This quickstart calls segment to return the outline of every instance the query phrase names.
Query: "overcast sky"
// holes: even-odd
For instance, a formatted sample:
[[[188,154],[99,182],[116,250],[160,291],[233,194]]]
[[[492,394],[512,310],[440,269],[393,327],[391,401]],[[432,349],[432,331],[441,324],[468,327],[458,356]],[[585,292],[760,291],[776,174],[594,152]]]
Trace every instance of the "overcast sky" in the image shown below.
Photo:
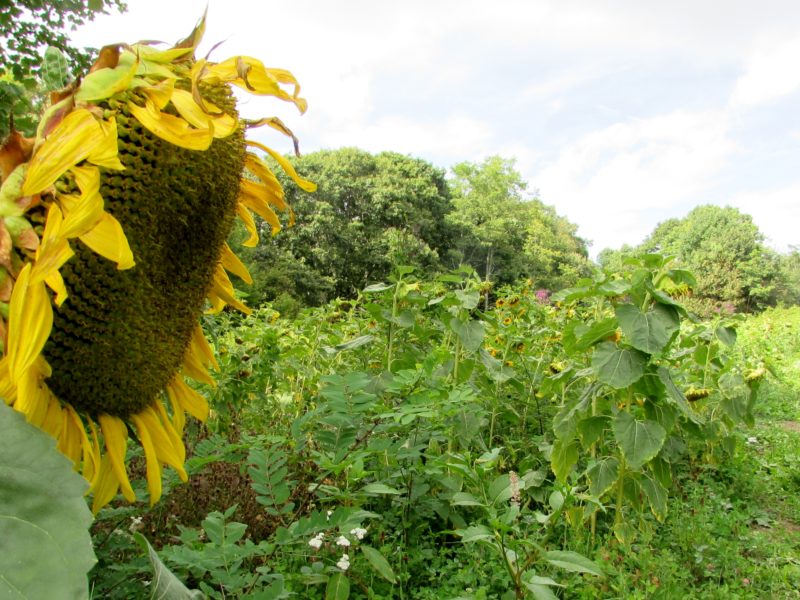
[[[299,135],[303,152],[352,146],[375,152],[390,150],[423,158],[443,168],[496,155],[517,159],[517,169],[542,200],[579,225],[579,235],[592,242],[592,256],[604,248],[640,243],[660,220],[683,216],[698,204],[732,205],[751,215],[772,246],[783,252],[800,240],[800,2],[716,0],[592,1],[296,0],[280,3],[267,0],[209,0],[208,28],[199,54],[224,40],[211,56],[220,60],[239,53],[257,57],[269,66],[288,68],[300,80],[310,108],[304,117],[277,100],[247,99],[244,116],[278,115]],[[206,6],[206,0],[128,0],[128,13],[99,18],[73,35],[76,44],[93,46],[144,39],[174,42],[188,34]],[[292,150],[284,139],[257,133],[282,153]]]

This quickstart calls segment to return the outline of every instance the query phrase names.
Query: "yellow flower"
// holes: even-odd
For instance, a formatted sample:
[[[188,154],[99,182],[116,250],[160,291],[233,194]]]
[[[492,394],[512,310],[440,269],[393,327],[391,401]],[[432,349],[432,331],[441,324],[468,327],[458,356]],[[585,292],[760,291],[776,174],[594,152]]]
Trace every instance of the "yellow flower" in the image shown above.
[[[511,318],[510,316],[503,319],[503,324],[507,326],[511,324],[513,321],[512,316]]]
[[[496,301],[496,307],[501,308],[506,305],[506,300],[502,298],[501,298]]]
[[[228,272],[250,283],[249,273],[225,242],[237,214],[251,235],[244,245],[254,246],[259,240],[251,210],[261,216],[276,232],[281,226],[274,210],[289,211],[280,184],[268,166],[246,146],[257,148],[272,156],[301,188],[311,192],[316,186],[300,178],[285,158],[265,146],[244,140],[245,127],[266,125],[295,138],[277,118],[246,122],[238,118],[230,85],[291,102],[304,112],[306,105],[291,74],[279,69],[269,69],[250,57],[235,57],[217,64],[193,57],[204,28],[204,18],[187,39],[164,51],[145,44],[105,47],[87,77],[58,97],[43,116],[34,140],[13,134],[0,149],[0,333],[2,340],[0,395],[33,424],[48,432],[89,482],[95,512],[121,492],[130,501],[136,499],[125,468],[129,431],[134,431],[144,450],[150,503],[161,497],[161,467],[168,464],[185,481],[183,431],[187,413],[203,421],[210,415],[206,399],[184,380],[184,376],[213,385],[209,370],[218,366],[198,320],[207,304],[214,313],[227,305],[247,311],[236,297]]]

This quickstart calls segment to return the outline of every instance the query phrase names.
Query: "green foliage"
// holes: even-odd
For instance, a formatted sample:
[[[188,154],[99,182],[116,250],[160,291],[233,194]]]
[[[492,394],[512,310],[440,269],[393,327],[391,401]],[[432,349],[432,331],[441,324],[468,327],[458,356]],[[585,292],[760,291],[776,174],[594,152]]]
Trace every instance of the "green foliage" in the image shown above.
[[[764,237],[753,222],[751,217],[734,208],[705,205],[693,209],[684,219],[670,219],[659,224],[647,239],[636,248],[626,247],[619,251],[604,251],[600,256],[600,263],[609,270],[625,269],[626,260],[647,252],[658,252],[676,256],[680,264],[697,275],[696,285],[691,285],[693,296],[682,298],[687,307],[703,316],[732,312],[736,310],[749,312],[762,309],[779,301],[796,302],[795,293],[790,284],[794,271],[791,255],[782,257],[764,245]]]
[[[464,162],[453,167],[453,202],[455,209],[447,218],[460,229],[456,247],[459,260],[472,266],[484,279],[501,285],[513,283],[520,279],[531,278],[541,288],[558,288],[571,283],[588,270],[586,242],[576,236],[577,227],[556,213],[554,209],[535,198],[526,197],[527,185],[515,169],[513,161],[494,156],[479,164]]]
[[[67,30],[71,30],[93,19],[100,13],[107,13],[109,8],[124,11],[127,5],[121,0],[59,0],[55,2],[44,3],[37,0],[5,0],[2,4],[3,9],[0,15],[0,63],[7,66],[12,76],[18,81],[25,83],[35,75],[41,61],[39,52],[42,47],[51,46],[65,53],[74,68],[83,71],[91,64],[86,50],[75,49],[70,45]]]
[[[0,402],[0,521],[0,534],[4,547],[0,560],[0,596],[11,598],[38,598],[69,599],[87,597],[88,589],[86,574],[96,561],[88,531],[92,517],[83,497],[86,487],[85,480],[72,470],[70,462],[56,450],[53,439],[27,422],[22,415]]]

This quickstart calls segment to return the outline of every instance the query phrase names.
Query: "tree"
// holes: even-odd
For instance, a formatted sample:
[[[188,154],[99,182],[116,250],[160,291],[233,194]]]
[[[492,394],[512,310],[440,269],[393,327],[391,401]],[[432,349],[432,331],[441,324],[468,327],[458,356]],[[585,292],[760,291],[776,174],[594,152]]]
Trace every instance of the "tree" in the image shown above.
[[[556,213],[554,208],[527,196],[527,184],[515,169],[513,160],[492,156],[479,164],[466,162],[454,165],[452,179],[454,211],[449,215],[449,220],[461,230],[456,246],[460,260],[473,266],[486,280],[499,284],[511,283],[521,278],[529,277],[535,280],[537,286],[551,288],[561,287],[584,273],[588,267],[586,243],[576,235],[577,227]]]
[[[756,310],[775,304],[781,283],[781,257],[763,245],[764,237],[748,215],[735,208],[704,205],[695,208],[682,219],[673,218],[660,223],[642,244],[635,248],[636,253],[653,252],[675,255],[683,266],[695,274],[697,281],[694,297],[687,303],[700,314],[706,315],[721,310],[736,309],[746,311]],[[628,248],[623,251],[602,253],[600,259],[603,266],[612,266],[635,250]]]
[[[390,152],[375,155],[353,148],[332,151],[320,151],[293,160],[295,168],[319,187],[313,195],[303,192],[287,181],[287,200],[296,214],[296,224],[252,252],[248,260],[256,280],[282,282],[279,288],[262,287],[259,297],[251,297],[251,301],[274,300],[282,292],[298,298],[305,304],[316,305],[335,297],[351,297],[369,283],[384,280],[396,263],[416,266],[420,272],[433,272],[439,269],[453,242],[454,231],[445,219],[451,208],[449,189],[443,171],[422,160]],[[291,266],[285,259],[292,256]]]
[[[14,116],[16,128],[28,135],[33,133],[41,96],[51,89],[65,85],[70,78],[69,71],[76,74],[87,70],[91,64],[91,49],[73,47],[70,43],[67,31],[94,19],[98,14],[107,14],[106,7],[124,11],[126,6],[123,0],[58,0],[54,2],[45,2],[41,0],[0,0],[0,142],[8,135],[10,117]],[[56,51],[42,57],[42,49],[46,46]]]

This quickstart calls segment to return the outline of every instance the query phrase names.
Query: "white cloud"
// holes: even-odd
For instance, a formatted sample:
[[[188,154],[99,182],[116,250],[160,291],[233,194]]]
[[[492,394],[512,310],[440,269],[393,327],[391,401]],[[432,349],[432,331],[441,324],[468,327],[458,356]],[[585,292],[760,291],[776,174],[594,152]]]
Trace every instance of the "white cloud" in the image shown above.
[[[794,37],[794,39],[784,40],[771,39],[753,52],[747,60],[744,74],[737,80],[731,99],[732,106],[745,109],[764,104],[795,92],[800,86],[800,69],[798,69],[798,57],[800,57],[800,38]]]
[[[778,189],[761,191],[750,191],[737,194],[726,203],[739,209],[743,212],[752,216],[755,223],[766,237],[769,244],[779,251],[783,252],[787,251],[790,245],[800,245],[800,233],[797,226],[800,221],[800,183]]]
[[[588,134],[563,148],[557,159],[529,178],[540,190],[544,201],[555,205],[558,211],[580,224],[580,234],[594,242],[593,250],[597,252],[605,247],[619,247],[622,243],[636,244],[653,229],[652,213],[685,202],[713,185],[715,178],[737,147],[728,137],[728,119],[723,112],[693,112],[677,111],[652,118],[622,122]]]

